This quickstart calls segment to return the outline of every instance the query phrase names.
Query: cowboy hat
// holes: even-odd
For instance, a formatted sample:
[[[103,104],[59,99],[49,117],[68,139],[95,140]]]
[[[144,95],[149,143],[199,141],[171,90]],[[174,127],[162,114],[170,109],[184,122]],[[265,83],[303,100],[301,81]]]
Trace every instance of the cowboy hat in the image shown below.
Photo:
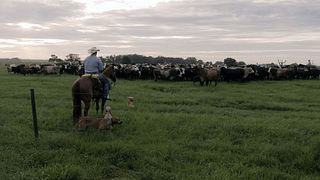
[[[87,51],[89,52],[87,53],[92,54],[96,52],[100,51],[100,49],[95,48],[97,47],[93,47]]]

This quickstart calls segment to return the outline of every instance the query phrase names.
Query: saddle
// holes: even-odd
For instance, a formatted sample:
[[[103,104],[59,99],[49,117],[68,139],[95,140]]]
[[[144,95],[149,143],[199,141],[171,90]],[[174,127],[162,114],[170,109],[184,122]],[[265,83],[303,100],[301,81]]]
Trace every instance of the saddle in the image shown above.
[[[80,77],[89,78],[92,82],[93,98],[98,97],[101,95],[102,91],[102,84],[100,80],[99,79],[99,75],[97,74],[85,74]]]

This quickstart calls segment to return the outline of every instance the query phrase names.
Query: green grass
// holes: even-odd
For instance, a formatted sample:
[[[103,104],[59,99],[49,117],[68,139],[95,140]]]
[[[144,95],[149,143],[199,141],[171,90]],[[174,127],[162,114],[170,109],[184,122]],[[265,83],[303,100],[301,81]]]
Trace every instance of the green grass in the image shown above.
[[[301,80],[287,81],[263,81],[244,83],[221,83],[216,87],[201,87],[193,85],[192,82],[136,81],[119,80],[110,95],[114,100],[109,102],[114,114],[124,120],[124,124],[115,127],[112,132],[101,132],[91,129],[85,132],[75,131],[72,126],[72,112],[71,85],[77,77],[66,75],[58,76],[54,75],[46,76],[31,75],[26,76],[7,74],[2,63],[0,69],[0,170],[0,179],[149,179],[318,179],[320,174],[320,81],[315,80],[305,81]],[[30,95],[30,88],[35,88],[40,137],[38,141],[34,141]],[[135,96],[135,108],[129,110],[127,103],[127,96]],[[95,117],[95,112],[91,108],[90,115]]]

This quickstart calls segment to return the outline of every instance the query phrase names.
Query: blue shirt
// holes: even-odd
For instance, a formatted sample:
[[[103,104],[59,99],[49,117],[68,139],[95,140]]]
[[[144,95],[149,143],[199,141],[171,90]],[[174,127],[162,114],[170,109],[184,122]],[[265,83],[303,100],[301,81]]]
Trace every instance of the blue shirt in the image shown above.
[[[98,73],[103,71],[103,68],[104,70],[103,64],[100,58],[99,58],[94,55],[91,55],[87,57],[84,62],[84,67],[85,73],[90,73],[90,74],[94,73]]]

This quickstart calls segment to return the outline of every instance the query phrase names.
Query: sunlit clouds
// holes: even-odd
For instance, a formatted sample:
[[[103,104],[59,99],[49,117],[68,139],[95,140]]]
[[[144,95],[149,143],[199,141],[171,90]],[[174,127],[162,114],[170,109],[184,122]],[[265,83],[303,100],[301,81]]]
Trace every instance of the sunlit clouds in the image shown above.
[[[52,44],[53,45],[62,45],[68,40],[56,39],[36,39],[26,38],[22,38],[20,39],[0,39],[0,43],[5,46],[5,45],[9,47],[14,47],[18,45],[19,45],[26,46],[24,45],[31,46],[35,46],[48,45]]]
[[[86,0],[74,0],[77,2],[85,4],[86,8],[84,9],[86,13],[100,13],[113,10],[126,10],[141,9],[153,7],[157,5],[158,3],[163,2],[178,1],[176,0],[94,0],[90,1]]]
[[[171,39],[190,39],[193,37],[183,36],[134,36],[131,38],[139,39],[143,39],[156,40]]]
[[[7,23],[8,26],[16,26],[26,30],[32,30],[37,31],[50,29],[47,27],[43,26],[39,24],[34,24],[26,22],[21,22],[19,23],[14,24],[12,23]]]

